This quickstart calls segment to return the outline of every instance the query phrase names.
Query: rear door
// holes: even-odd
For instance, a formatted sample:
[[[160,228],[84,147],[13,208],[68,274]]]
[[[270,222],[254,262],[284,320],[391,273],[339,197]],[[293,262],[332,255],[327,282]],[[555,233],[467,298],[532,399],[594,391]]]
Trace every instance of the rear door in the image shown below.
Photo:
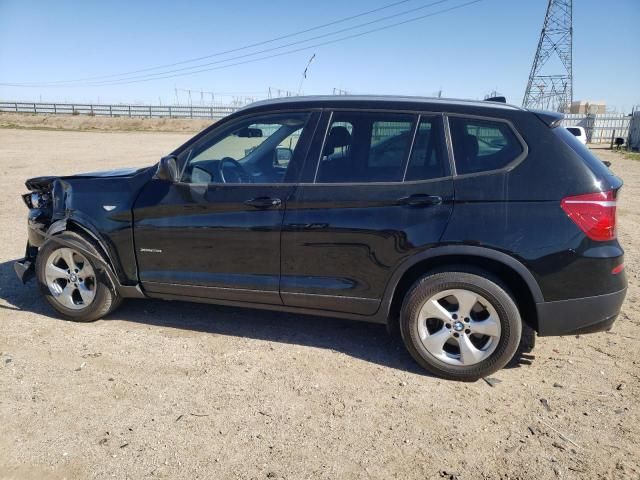
[[[282,243],[282,269],[280,292],[285,305],[304,307],[371,315],[377,311],[387,283],[394,270],[408,257],[437,243],[444,231],[453,206],[453,184],[447,152],[441,114],[418,114],[389,112],[368,112],[351,110],[326,112],[319,127],[303,173],[303,180],[288,202],[283,224]]]

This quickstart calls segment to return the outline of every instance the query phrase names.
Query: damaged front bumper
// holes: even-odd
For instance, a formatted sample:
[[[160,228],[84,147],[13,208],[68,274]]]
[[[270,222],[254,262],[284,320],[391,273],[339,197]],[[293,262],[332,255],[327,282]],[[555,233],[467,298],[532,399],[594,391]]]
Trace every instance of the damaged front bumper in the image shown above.
[[[35,261],[37,253],[37,248],[28,243],[26,248],[25,257],[22,259],[14,262],[14,269],[20,281],[24,284],[28,282],[35,274]]]
[[[14,263],[14,269],[20,281],[24,284],[28,282],[35,274],[35,262],[29,259],[25,259],[19,260]]]

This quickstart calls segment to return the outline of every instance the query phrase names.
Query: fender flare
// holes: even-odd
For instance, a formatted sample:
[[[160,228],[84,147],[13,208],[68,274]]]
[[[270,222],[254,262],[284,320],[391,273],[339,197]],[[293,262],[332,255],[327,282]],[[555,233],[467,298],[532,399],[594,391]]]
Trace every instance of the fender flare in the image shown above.
[[[96,258],[94,254],[90,256],[96,259],[102,264],[109,266],[112,274],[116,275],[114,264],[113,260],[105,243],[95,229],[90,224],[88,225],[76,218],[72,217],[67,217],[53,222],[46,231],[48,238],[59,233],[69,230],[68,225],[70,222],[97,243],[106,256],[106,262],[102,259]]]
[[[388,317],[392,301],[398,285],[405,273],[413,266],[422,261],[450,255],[461,255],[489,259],[505,265],[515,271],[523,280],[529,289],[535,303],[540,303],[544,302],[544,297],[538,283],[527,267],[515,258],[505,253],[491,248],[468,245],[446,245],[448,246],[434,247],[413,256],[400,265],[393,273],[385,291],[383,299],[384,313]]]
[[[68,231],[68,219],[64,218],[56,221],[50,225],[46,232],[42,233],[45,238],[52,241],[71,248],[75,248],[84,255],[100,265],[106,276],[112,284],[113,288],[117,289],[120,284],[114,271],[107,253],[107,258],[106,260],[83,247],[75,242],[71,242],[61,239],[58,234]],[[73,224],[79,227],[82,232],[90,236],[93,240],[97,242],[101,249],[106,252],[103,243],[86,227],[74,221]]]
[[[91,227],[87,226],[76,218],[69,217],[58,220],[51,224],[46,232],[41,232],[46,239],[54,241],[69,247],[75,248],[88,257],[92,259],[101,266],[104,271],[106,276],[112,284],[113,288],[121,295],[128,298],[144,298],[146,297],[140,288],[139,284],[131,286],[123,285],[120,281],[115,271],[113,261],[109,254],[109,251],[97,232],[93,231]],[[69,221],[96,242],[105,254],[107,258],[105,259],[74,243],[63,241],[56,235],[65,231],[69,231],[68,226]]]

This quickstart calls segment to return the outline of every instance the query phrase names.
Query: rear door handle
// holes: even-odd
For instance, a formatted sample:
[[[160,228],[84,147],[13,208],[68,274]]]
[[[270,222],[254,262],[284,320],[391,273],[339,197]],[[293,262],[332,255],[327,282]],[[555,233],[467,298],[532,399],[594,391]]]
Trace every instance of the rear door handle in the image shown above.
[[[252,206],[256,208],[263,208],[261,209],[279,207],[282,203],[279,198],[265,197],[258,197],[243,202],[247,205]]]
[[[442,197],[438,196],[429,195],[423,194],[417,194],[399,199],[399,203],[404,205],[413,206],[432,206],[439,205],[443,202]]]

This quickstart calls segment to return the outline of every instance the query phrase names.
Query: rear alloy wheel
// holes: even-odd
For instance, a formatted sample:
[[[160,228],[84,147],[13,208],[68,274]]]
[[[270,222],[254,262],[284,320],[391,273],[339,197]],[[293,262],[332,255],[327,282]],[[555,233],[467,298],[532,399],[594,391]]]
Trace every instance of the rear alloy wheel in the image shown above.
[[[450,271],[438,273],[425,277],[415,284],[405,299],[400,325],[403,339],[412,356],[426,369],[439,376],[450,379],[472,381],[492,373],[506,365],[516,352],[520,339],[522,327],[519,313],[514,301],[498,281],[474,273]]]
[[[122,298],[114,291],[109,281],[99,269],[99,263],[95,262],[87,252],[100,259],[100,253],[92,242],[73,232],[65,232],[47,241],[39,249],[36,261],[36,272],[41,291],[49,304],[66,318],[70,320],[87,322],[97,320],[110,312],[118,306]],[[79,248],[72,248],[75,244]]]

